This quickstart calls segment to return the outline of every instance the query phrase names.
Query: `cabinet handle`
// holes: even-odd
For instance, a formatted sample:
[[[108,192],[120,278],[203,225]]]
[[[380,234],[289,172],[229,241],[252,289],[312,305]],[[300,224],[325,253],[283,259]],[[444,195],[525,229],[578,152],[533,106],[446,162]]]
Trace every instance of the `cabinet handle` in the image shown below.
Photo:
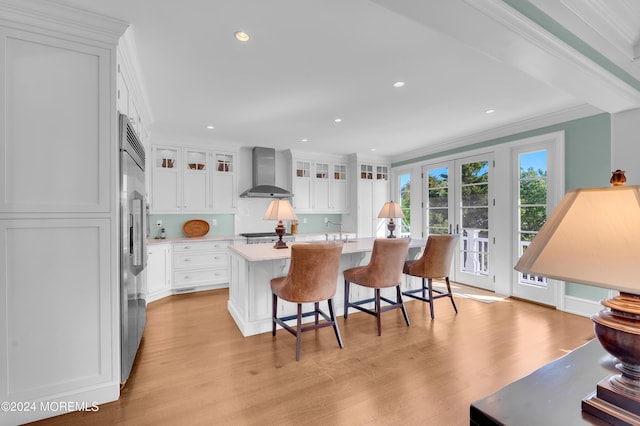
[[[184,246],[184,250],[188,250],[191,249],[191,246]]]
[[[189,280],[190,278],[191,280],[191,277],[187,275],[185,275],[184,278],[185,279]]]
[[[189,262],[192,260],[190,258],[186,258],[185,257],[184,262]]]
[[[215,259],[217,260],[221,258],[218,256],[214,256],[214,260]]]

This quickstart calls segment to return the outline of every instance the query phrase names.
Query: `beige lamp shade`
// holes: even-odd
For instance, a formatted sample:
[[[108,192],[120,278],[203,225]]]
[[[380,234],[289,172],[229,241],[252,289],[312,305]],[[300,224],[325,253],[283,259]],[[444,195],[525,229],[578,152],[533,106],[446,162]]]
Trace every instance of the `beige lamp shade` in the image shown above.
[[[640,186],[616,186],[614,187],[573,190],[567,193],[515,266],[518,271],[560,280],[588,284],[631,293],[640,293],[640,275],[637,270],[640,259]]]
[[[285,199],[276,199],[271,202],[263,218],[263,219],[268,220],[297,220],[296,215],[289,201]]]
[[[378,218],[403,218],[405,217],[400,205],[391,201],[390,202],[386,202],[378,214]]]

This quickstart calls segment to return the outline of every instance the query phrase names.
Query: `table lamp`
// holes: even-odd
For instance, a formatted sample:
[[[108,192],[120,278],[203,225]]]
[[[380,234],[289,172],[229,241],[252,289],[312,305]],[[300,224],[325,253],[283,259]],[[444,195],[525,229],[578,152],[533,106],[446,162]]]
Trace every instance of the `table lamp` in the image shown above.
[[[282,221],[285,220],[297,220],[297,217],[289,201],[285,199],[274,199],[270,204],[263,218],[266,220],[278,220],[278,223],[275,229],[275,231],[279,238],[279,240],[275,242],[274,248],[279,249],[287,248],[287,244],[282,239],[282,238],[286,231],[286,229]]]
[[[403,218],[405,217],[400,205],[391,201],[385,203],[379,213],[377,218],[388,218],[389,220],[388,226],[387,226],[390,233],[386,238],[397,238],[393,233],[397,225],[394,222],[394,218]]]
[[[514,268],[521,272],[561,280],[597,286],[619,291],[620,295],[602,302],[606,309],[590,317],[594,323],[595,333],[603,348],[621,362],[615,366],[621,373],[604,379],[598,383],[594,392],[582,400],[582,410],[610,423],[619,424],[640,424],[640,295],[640,275],[638,271],[640,256],[640,186],[621,186],[625,179],[619,175],[622,171],[615,171],[611,181],[615,186],[604,188],[578,189],[567,193],[518,262]],[[632,418],[636,423],[624,423]]]

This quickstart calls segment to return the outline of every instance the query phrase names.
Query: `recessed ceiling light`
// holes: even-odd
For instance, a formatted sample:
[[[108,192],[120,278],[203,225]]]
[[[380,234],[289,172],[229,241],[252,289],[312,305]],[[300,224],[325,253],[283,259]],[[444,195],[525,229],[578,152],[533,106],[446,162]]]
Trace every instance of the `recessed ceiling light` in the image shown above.
[[[207,128],[208,129],[212,130],[216,128],[212,125],[208,125]]]
[[[234,33],[234,36],[238,41],[245,42],[249,41],[250,37],[246,32],[240,31],[238,31]]]
[[[378,150],[376,148],[372,148],[371,150],[372,152]]]
[[[308,142],[308,139],[304,138],[300,140],[302,141],[300,142],[304,143]]]
[[[484,112],[487,114],[491,114],[495,112],[495,110],[493,109],[489,109]]]
[[[393,84],[394,87],[399,88],[405,86],[405,82],[401,81],[398,81]]]
[[[342,119],[341,118],[337,118],[333,120],[335,121],[334,122],[338,123],[342,122]]]

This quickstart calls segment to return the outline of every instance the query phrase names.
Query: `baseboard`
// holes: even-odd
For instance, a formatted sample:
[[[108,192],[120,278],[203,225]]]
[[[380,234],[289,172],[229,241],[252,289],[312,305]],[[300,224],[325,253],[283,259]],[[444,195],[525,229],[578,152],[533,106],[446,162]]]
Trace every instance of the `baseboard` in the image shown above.
[[[602,310],[603,306],[598,302],[592,300],[584,299],[572,296],[568,296],[564,295],[564,303],[562,309],[562,311],[578,315],[588,317]]]

